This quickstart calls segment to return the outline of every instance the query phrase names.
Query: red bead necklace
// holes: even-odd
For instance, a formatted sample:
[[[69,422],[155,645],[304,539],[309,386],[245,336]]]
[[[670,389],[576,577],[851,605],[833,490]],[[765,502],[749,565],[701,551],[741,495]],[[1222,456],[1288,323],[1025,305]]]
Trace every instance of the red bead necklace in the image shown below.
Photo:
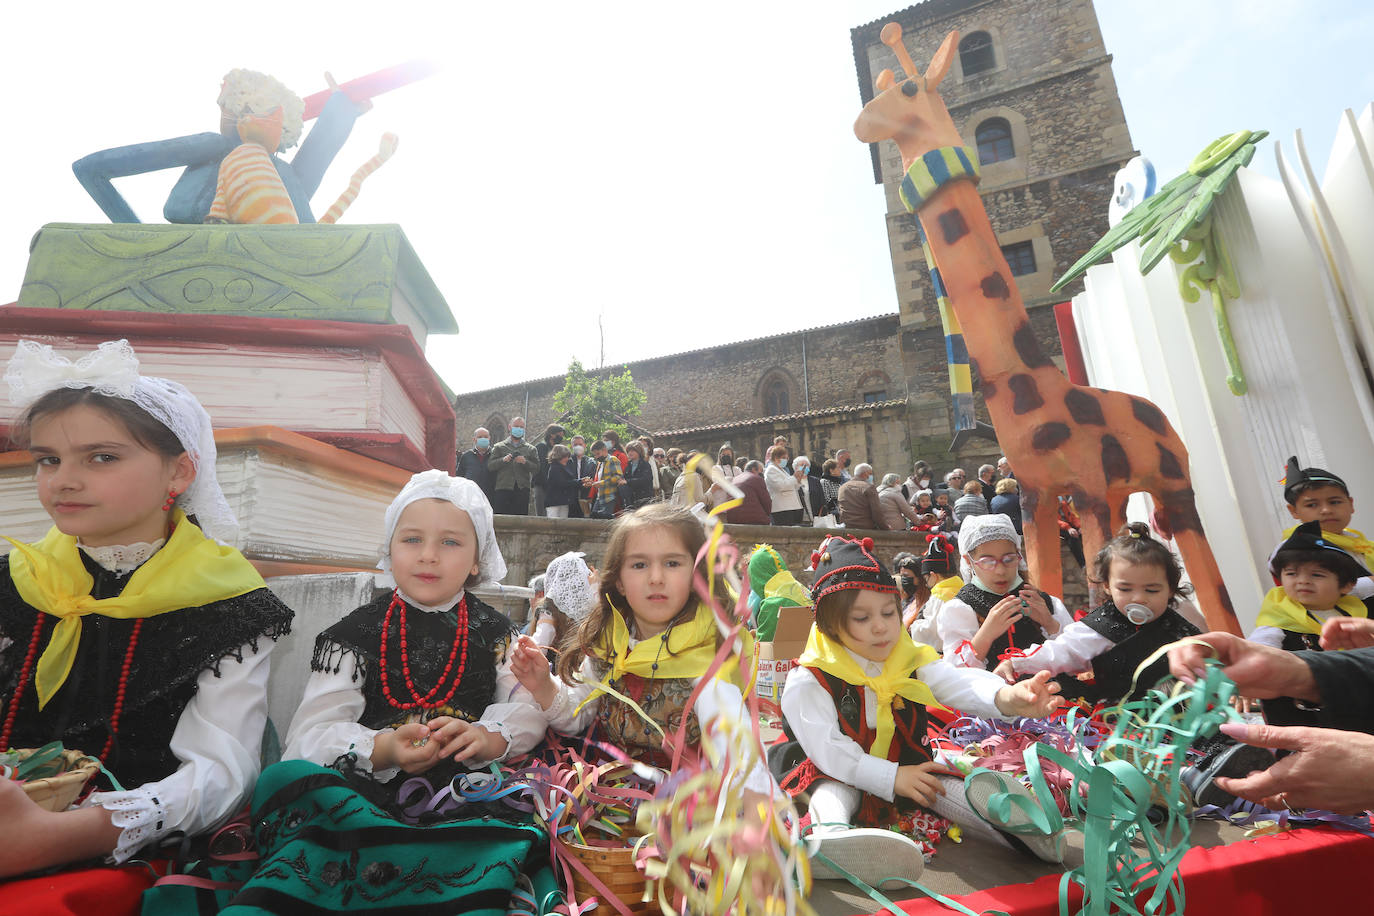
[[[0,751],[9,750],[10,740],[21,697],[33,671],[43,627],[43,616],[40,612],[37,618],[16,687],[9,702],[3,727],[0,731]],[[134,622],[123,660],[114,703],[108,725],[109,736],[98,758],[103,763],[111,751],[118,729],[119,720],[124,706],[132,662],[144,619],[138,618]]]
[[[383,696],[393,708],[408,710],[420,708],[432,709],[444,706],[452,699],[461,681],[465,669],[468,647],[468,616],[465,593],[456,607],[457,620],[453,644],[445,667],[431,690],[422,697],[415,688],[410,669],[406,617],[406,604],[395,591],[384,618],[380,644],[380,679]],[[399,605],[399,634],[401,649],[401,661],[405,684],[412,701],[399,701],[393,696],[389,683],[387,656],[388,636],[393,615]],[[446,695],[435,702],[434,698],[453,669],[455,658],[459,659],[458,666]]]

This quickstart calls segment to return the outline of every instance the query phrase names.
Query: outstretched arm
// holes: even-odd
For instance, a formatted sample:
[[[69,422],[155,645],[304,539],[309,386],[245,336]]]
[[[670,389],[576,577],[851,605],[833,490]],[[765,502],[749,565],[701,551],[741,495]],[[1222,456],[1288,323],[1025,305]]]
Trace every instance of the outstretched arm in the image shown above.
[[[74,162],[72,168],[79,182],[110,220],[117,223],[137,223],[141,221],[112,184],[112,179],[171,168],[203,165],[216,162],[233,145],[220,134],[208,132],[165,140],[119,147],[96,152]]]

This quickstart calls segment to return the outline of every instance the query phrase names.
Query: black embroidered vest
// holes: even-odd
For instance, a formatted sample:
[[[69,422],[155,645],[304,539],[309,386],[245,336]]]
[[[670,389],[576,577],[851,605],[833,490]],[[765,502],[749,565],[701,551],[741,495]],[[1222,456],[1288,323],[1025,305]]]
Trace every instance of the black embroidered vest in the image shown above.
[[[357,609],[318,635],[311,664],[312,670],[338,672],[350,652],[359,658],[365,704],[359,722],[367,728],[382,729],[401,725],[420,712],[392,707],[383,693],[379,667],[382,626],[393,595],[389,591],[372,602]],[[447,704],[432,711],[475,722],[495,700],[497,666],[503,660],[516,630],[507,618],[469,593],[467,597],[468,630],[466,663],[458,688]],[[406,620],[409,668],[415,689],[423,698],[443,674],[455,641],[456,612],[429,613],[408,606]],[[387,649],[387,676],[391,695],[399,702],[411,702],[401,658],[399,606],[391,621]],[[434,698],[435,703],[446,695],[462,654],[461,642],[450,675]]]
[[[1132,623],[1109,600],[1081,619],[1083,623],[1116,645],[1093,659],[1094,684],[1081,687],[1083,698],[1091,702],[1103,701],[1115,703],[1130,693],[1129,700],[1141,699],[1155,683],[1168,674],[1168,659],[1160,657],[1135,679],[1135,690],[1130,689],[1136,669],[1149,656],[1163,646],[1200,632],[1196,627],[1172,609],[1140,627]]]
[[[1017,622],[992,643],[987,653],[985,667],[995,667],[1000,656],[1011,647],[1024,651],[1043,642],[1045,637],[1039,625],[1027,615],[1023,615]],[[967,604],[974,610],[980,625],[992,609],[1004,596],[993,595],[970,582],[966,584],[957,592],[955,597]],[[1039,591],[1048,609],[1053,610],[1054,604],[1047,592]]]
[[[895,731],[887,756],[888,760],[903,766],[931,762],[933,758],[928,746],[927,728],[928,724],[926,707],[918,703],[898,697],[893,700]],[[877,736],[877,729],[868,725],[865,712],[864,689],[818,668],[808,668],[831,696],[838,714],[842,731],[867,753]]]
[[[244,645],[256,651],[261,639],[275,640],[289,632],[293,612],[264,587],[231,599],[145,618],[135,648],[117,735],[105,765],[128,788],[165,778],[181,765],[168,746],[182,712],[196,692],[198,675],[209,669],[217,675],[225,658],[240,660]],[[109,736],[108,727],[123,663],[135,622],[91,614],[82,618],[82,633],[71,673],[41,712],[31,672],[22,694],[10,743],[13,748],[35,747],[59,739],[68,748],[99,755]],[[0,703],[11,703],[37,618],[43,619],[38,654],[46,648],[59,619],[25,604],[15,588],[6,558],[0,558],[0,634],[13,641],[0,652]],[[117,576],[80,554],[95,583],[90,594],[99,599],[120,595],[132,574]]]

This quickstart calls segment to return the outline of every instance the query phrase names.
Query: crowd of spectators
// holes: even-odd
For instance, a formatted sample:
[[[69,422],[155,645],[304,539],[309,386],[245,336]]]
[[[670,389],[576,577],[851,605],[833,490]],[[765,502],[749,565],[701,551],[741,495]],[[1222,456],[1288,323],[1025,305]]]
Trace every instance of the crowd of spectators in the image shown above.
[[[497,514],[542,515],[553,518],[609,518],[656,500],[715,505],[735,501],[724,513],[728,523],[955,533],[966,518],[989,513],[1007,514],[1019,534],[1023,530],[1018,483],[1006,458],[980,466],[974,479],[957,466],[938,479],[930,463],[918,459],[907,477],[891,472],[878,476],[870,463],[854,463],[851,449],[840,447],[826,458],[795,454],[785,436],[778,436],[760,459],[738,454],[729,442],[697,462],[695,474],[687,468],[701,452],[659,447],[648,434],[624,442],[613,428],[592,439],[570,434],[561,424],[549,424],[536,445],[529,444],[523,417],[514,418],[507,438],[493,445],[487,428],[473,430],[473,446],[458,455],[456,474],[472,479],[486,492]],[[1061,533],[1073,543],[1079,525],[1071,500],[1061,500]]]

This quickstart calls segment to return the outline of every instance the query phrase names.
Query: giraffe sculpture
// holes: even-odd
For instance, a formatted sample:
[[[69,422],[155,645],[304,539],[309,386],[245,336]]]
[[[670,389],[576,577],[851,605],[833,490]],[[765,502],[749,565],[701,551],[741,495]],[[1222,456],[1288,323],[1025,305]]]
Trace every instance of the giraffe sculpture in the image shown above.
[[[1072,384],[1041,349],[978,192],[976,153],[966,148],[936,88],[950,67],[960,35],[950,32],[922,76],[902,43],[900,25],[889,22],[880,33],[908,75],[900,81],[887,69],[874,81],[878,95],[864,107],[855,124],[855,135],[865,143],[893,139],[901,154],[905,173],[900,192],[905,205],[916,215],[932,256],[932,276],[937,295],[943,293],[965,337],[971,363],[982,379],[983,394],[1001,444],[1021,483],[1026,553],[1033,582],[1052,593],[1062,591],[1057,494],[1072,494],[1082,516],[1085,554],[1091,558],[1124,523],[1127,498],[1134,492],[1148,492],[1178,545],[1210,629],[1241,632],[1195,506],[1185,446],[1157,406],[1138,396]]]

